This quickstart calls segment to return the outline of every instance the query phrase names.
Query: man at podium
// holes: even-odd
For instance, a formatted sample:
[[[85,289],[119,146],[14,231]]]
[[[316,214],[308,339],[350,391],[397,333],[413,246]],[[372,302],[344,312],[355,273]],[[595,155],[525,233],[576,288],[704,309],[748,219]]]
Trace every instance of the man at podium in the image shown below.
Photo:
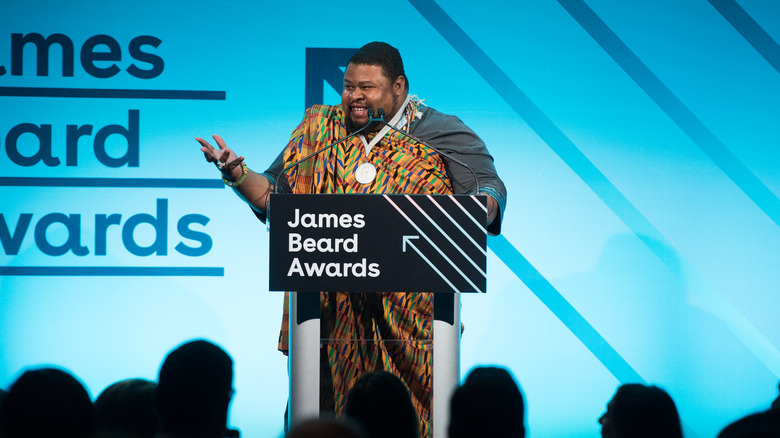
[[[341,105],[316,105],[306,110],[303,120],[292,133],[288,144],[265,172],[255,173],[215,134],[216,148],[201,138],[197,138],[208,161],[215,163],[222,173],[224,182],[250,205],[261,220],[266,221],[269,195],[277,191],[297,193],[418,194],[474,194],[477,187],[488,199],[488,233],[499,234],[506,200],[506,188],[496,173],[493,160],[482,140],[457,117],[440,113],[409,92],[409,84],[399,52],[387,43],[372,42],[357,50],[350,60],[345,73]],[[409,388],[421,422],[421,437],[430,436],[433,293],[327,293],[321,295],[321,410],[341,413],[349,389],[361,374],[377,370],[386,370],[400,377]],[[288,298],[285,294],[284,316],[278,348],[286,354],[288,347]]]

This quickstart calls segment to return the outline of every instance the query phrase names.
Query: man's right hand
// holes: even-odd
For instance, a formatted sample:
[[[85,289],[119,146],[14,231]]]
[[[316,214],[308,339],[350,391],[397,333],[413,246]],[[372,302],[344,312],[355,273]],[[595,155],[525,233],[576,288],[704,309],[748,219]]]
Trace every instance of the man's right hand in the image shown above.
[[[242,176],[242,169],[241,164],[244,160],[244,156],[238,157],[236,153],[227,147],[224,141],[219,135],[215,134],[213,137],[219,149],[214,148],[209,142],[202,138],[196,136],[196,140],[201,144],[201,148],[207,161],[214,163],[227,179],[232,180],[236,180]]]
[[[209,142],[200,137],[196,137],[207,161],[215,164],[222,173],[225,179],[229,181],[239,181],[244,173],[243,156],[237,156],[235,152],[227,147],[224,141],[220,136],[215,134],[213,137],[218,147],[214,148]],[[264,176],[247,169],[247,175],[240,184],[231,186],[236,194],[256,210],[260,212],[265,212],[267,208],[269,195],[274,192],[274,187],[270,180]]]

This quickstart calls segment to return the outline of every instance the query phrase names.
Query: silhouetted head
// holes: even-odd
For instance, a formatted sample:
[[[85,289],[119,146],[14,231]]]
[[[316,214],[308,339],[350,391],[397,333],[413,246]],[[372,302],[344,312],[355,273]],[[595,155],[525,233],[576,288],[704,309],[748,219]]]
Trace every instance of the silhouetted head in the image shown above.
[[[302,422],[289,430],[284,438],[367,438],[360,426],[347,418],[342,418],[338,419],[325,416],[323,417]]]
[[[217,345],[204,340],[197,340],[183,344],[172,351],[166,358],[160,369],[155,400],[162,431],[168,433],[196,437],[219,437],[226,429],[228,407],[232,396],[233,362],[229,355]]]
[[[152,381],[141,379],[127,379],[113,384],[108,387],[99,395],[94,404],[95,410],[95,438],[123,436],[130,436],[140,438],[153,438],[157,432],[158,422],[154,406],[154,396],[157,385]]]
[[[93,408],[89,394],[81,383],[66,371],[53,368],[43,368],[25,371],[12,385],[2,404],[0,415],[1,435],[5,438],[90,438],[93,428]]]
[[[773,438],[780,437],[780,396],[772,402],[770,409],[766,411],[752,414],[742,418],[730,424],[721,431],[717,438]]]
[[[369,438],[419,438],[420,428],[419,421],[408,389],[401,379],[388,372],[382,371],[377,371],[362,375],[349,392],[345,405],[344,414],[361,424]]]
[[[775,438],[780,437],[780,420],[772,411],[768,411],[749,415],[732,423],[725,428],[718,434],[718,438]]]
[[[608,404],[606,412],[600,417],[599,422],[602,426],[601,437],[610,438],[653,438],[657,437],[682,438],[682,431],[678,412],[672,398],[663,390],[656,386],[649,386],[638,384],[626,384],[619,387],[615,394]]]
[[[450,438],[495,437],[525,437],[524,416],[524,402],[522,394],[515,380],[509,371],[503,368],[495,367],[478,367],[471,371],[464,382],[453,394],[450,406],[450,422],[448,432]]]

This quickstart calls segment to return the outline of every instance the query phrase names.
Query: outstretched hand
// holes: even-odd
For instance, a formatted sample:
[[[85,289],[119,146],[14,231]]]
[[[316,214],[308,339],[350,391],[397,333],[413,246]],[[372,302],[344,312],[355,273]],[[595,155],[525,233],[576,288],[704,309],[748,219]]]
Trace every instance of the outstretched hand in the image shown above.
[[[220,136],[215,134],[213,137],[219,149],[214,148],[209,142],[202,138],[196,136],[196,140],[201,144],[201,151],[203,152],[207,162],[213,162],[224,175],[232,180],[235,180],[241,177],[242,173],[241,163],[244,161],[244,156],[238,157],[235,152],[227,147],[224,141]]]

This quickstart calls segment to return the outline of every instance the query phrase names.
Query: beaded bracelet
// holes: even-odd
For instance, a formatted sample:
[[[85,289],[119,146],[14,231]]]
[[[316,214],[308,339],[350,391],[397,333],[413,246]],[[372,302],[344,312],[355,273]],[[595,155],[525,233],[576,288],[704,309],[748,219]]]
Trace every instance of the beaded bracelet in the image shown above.
[[[225,184],[230,187],[234,188],[240,185],[247,177],[248,173],[248,169],[246,164],[242,162],[241,164],[242,168],[242,175],[237,180],[233,181],[229,181],[225,178],[224,174],[222,178],[222,179]]]

